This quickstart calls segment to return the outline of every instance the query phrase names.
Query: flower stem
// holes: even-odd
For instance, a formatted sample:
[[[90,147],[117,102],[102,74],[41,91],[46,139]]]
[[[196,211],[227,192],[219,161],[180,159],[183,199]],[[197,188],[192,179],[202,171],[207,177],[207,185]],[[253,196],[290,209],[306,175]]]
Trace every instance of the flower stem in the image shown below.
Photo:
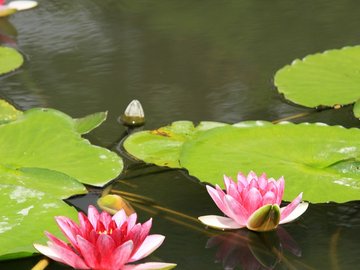
[[[49,264],[49,260],[46,258],[44,258],[40,260],[31,270],[41,270],[45,269],[48,265]]]

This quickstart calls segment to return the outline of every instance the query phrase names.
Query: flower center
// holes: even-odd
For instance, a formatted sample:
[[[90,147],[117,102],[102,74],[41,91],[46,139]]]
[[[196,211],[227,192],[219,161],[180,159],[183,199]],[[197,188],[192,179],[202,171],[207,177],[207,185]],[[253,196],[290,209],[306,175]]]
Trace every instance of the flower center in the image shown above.
[[[104,234],[111,235],[113,231],[111,228],[110,230],[108,230],[98,231],[98,234]]]

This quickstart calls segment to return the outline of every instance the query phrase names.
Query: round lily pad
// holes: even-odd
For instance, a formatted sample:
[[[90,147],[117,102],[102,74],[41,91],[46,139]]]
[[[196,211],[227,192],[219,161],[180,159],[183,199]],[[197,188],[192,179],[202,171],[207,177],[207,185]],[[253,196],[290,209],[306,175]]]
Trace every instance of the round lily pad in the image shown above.
[[[284,94],[285,98],[295,103],[309,107],[327,106],[332,107],[336,105],[343,105],[355,103],[360,97],[360,46],[346,47],[342,49],[329,50],[322,53],[307,56],[301,60],[297,59],[290,65],[285,66],[276,73],[275,78],[275,83],[280,93]]]
[[[125,149],[132,155],[146,162],[164,166],[183,168],[187,169],[190,174],[202,181],[223,186],[223,174],[235,177],[239,171],[246,174],[252,170],[259,174],[265,172],[270,177],[278,178],[283,175],[286,180],[286,186],[284,199],[289,201],[294,199],[300,192],[304,192],[304,199],[314,202],[326,202],[331,201],[342,202],[360,199],[360,130],[355,128],[348,129],[338,126],[328,126],[324,124],[294,124],[288,123],[274,124],[264,121],[248,121],[230,125],[218,123],[214,125],[207,123],[203,129],[201,124],[195,128],[186,122],[189,127],[176,132],[172,125],[152,131],[146,131],[130,135],[124,142]]]
[[[1,206],[0,223],[0,260],[11,259],[22,257],[30,256],[36,251],[33,247],[33,242],[43,243],[47,241],[44,235],[44,231],[59,232],[53,216],[65,215],[74,219],[77,215],[77,211],[61,200],[44,193],[38,190],[15,185],[8,185],[0,184],[0,202]]]
[[[237,172],[241,171],[246,174],[252,170],[259,174],[265,172],[270,177],[278,178],[284,175],[286,183],[284,199],[289,201],[294,199],[299,193],[303,191],[303,198],[312,202],[326,202],[331,201],[342,202],[360,199],[360,130],[355,128],[348,129],[338,126],[329,126],[322,124],[294,124],[290,123],[259,125],[254,122],[251,126],[237,127],[230,126],[217,128],[201,134],[194,139],[184,143],[180,157],[180,164],[192,174],[203,181],[223,186],[223,174],[236,177]]]
[[[115,153],[103,148],[92,145],[78,133],[74,120],[67,115],[58,111],[50,109],[32,109],[23,113],[23,115],[16,120],[0,126],[0,164],[5,167],[14,168],[23,168],[27,167],[40,168],[61,172],[84,183],[97,186],[101,186],[117,176],[121,172],[123,165],[121,158]]]
[[[13,71],[18,68],[23,64],[24,60],[22,55],[15,49],[7,47],[4,47],[0,46],[0,75]],[[1,8],[0,10],[0,18],[1,16]]]
[[[192,138],[200,132],[220,126],[228,125],[224,123],[214,122],[201,122],[198,126],[194,127],[193,123],[189,121],[177,121],[169,125],[155,130],[138,132],[133,134],[126,139],[123,144],[126,151],[136,158],[161,166],[166,166],[174,168],[180,168],[179,159],[180,150],[184,142]]]

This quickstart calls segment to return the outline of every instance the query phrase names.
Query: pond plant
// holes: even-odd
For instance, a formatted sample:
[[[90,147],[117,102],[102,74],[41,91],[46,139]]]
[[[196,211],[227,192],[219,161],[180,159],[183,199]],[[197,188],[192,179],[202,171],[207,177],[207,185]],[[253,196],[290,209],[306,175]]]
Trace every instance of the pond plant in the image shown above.
[[[75,119],[59,111],[48,108],[35,108],[25,111],[18,110],[4,100],[0,100],[0,202],[2,206],[0,224],[0,261],[32,256],[36,250],[54,260],[78,269],[132,270],[141,269],[171,269],[177,265],[171,263],[151,262],[135,264],[158,248],[164,240],[164,235],[149,235],[152,224],[151,219],[142,224],[137,222],[137,215],[133,208],[112,195],[98,201],[100,206],[113,214],[105,212],[99,213],[93,205],[88,207],[88,217],[62,201],[70,196],[88,193],[88,186],[102,187],[120,174],[123,168],[122,159],[115,153],[92,144],[81,136],[99,126],[107,117],[106,111]],[[350,129],[322,124],[280,122],[276,124],[264,121],[244,121],[232,125],[218,122],[200,122],[198,126],[189,121],[177,121],[170,125],[153,130],[134,133],[124,140],[123,145],[126,151],[136,159],[162,166],[185,169],[199,180],[216,186],[207,185],[206,189],[217,206],[228,217],[211,215],[198,217],[202,223],[217,229],[239,229],[244,228],[261,233],[256,236],[262,236],[274,229],[277,236],[284,235],[278,225],[293,221],[305,212],[309,204],[301,199],[313,202],[343,202],[360,199],[360,130],[355,128]],[[280,69],[275,76],[275,84],[281,94],[294,103],[313,108],[336,108],[352,104],[355,117],[360,118],[359,65],[360,45],[308,56]],[[24,62],[23,56],[14,48],[0,47],[0,75],[17,70]],[[119,120],[127,126],[142,126],[145,120],[143,110],[139,101],[133,101]],[[13,1],[6,4],[4,0],[0,0],[0,18],[37,6],[36,1]],[[266,172],[280,179],[276,180],[263,174],[259,176],[252,172],[245,176],[239,172],[236,183],[230,176],[224,176],[224,184],[219,180],[223,174],[229,175],[238,169],[242,171]],[[212,238],[226,243],[236,235],[255,235],[246,229]],[[69,243],[62,241],[59,233],[51,234],[54,229],[53,216]],[[48,243],[44,245],[43,231],[47,231]],[[282,208],[282,200],[294,200]],[[284,193],[285,181],[280,175],[285,175],[288,183]],[[114,212],[114,203],[117,209],[127,207],[128,213],[123,209]],[[251,241],[246,241],[246,249],[251,245]],[[72,220],[78,216],[79,224]],[[274,242],[270,236],[267,242]]]
[[[150,254],[161,245],[165,238],[163,235],[154,234],[148,235],[152,225],[152,218],[143,224],[137,223],[137,215],[135,212],[128,217],[123,209],[112,216],[106,212],[99,213],[95,207],[90,205],[88,209],[88,217],[80,212],[78,216],[79,224],[66,217],[56,217],[56,221],[61,230],[71,244],[69,244],[59,239],[50,233],[46,232],[47,236],[50,240],[46,246],[38,244],[34,244],[35,248],[40,252],[56,261],[66,264],[76,269],[115,270],[158,269],[170,269],[175,267],[175,264],[150,262],[135,265],[131,263],[142,259]]]
[[[233,181],[230,177],[224,176],[224,180],[226,191],[224,192],[217,184],[214,188],[208,185],[206,187],[209,194],[217,206],[227,217],[214,215],[200,216],[199,220],[206,225],[218,229],[238,229],[246,227],[250,230],[257,231],[270,231],[275,229],[278,225],[293,221],[305,212],[308,206],[306,202],[301,203],[302,197],[302,192],[290,203],[285,207],[280,208],[284,192],[285,182],[284,178],[282,177],[276,181],[272,178],[267,178],[266,173],[258,177],[254,172],[250,172],[246,178],[242,173],[238,173],[237,178],[237,182]]]

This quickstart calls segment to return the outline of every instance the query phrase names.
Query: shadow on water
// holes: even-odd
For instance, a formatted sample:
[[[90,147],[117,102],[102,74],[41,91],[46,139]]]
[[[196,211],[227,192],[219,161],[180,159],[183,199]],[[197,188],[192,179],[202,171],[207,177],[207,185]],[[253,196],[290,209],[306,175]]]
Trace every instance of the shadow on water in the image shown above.
[[[38,9],[14,15],[7,21],[0,21],[0,43],[11,43],[24,53],[27,61],[19,71],[0,78],[0,96],[14,102],[17,107],[27,109],[36,106],[53,107],[76,117],[99,111],[109,110],[109,116],[104,125],[87,136],[93,143],[115,149],[125,129],[117,124],[116,120],[131,100],[137,98],[142,102],[147,118],[147,129],[156,128],[177,120],[238,122],[244,120],[288,120],[296,122],[321,122],[349,127],[359,127],[359,121],[354,118],[350,107],[333,110],[315,111],[285,102],[273,86],[272,78],[276,70],[295,59],[311,53],[360,43],[358,32],[358,15],[360,11],[360,1],[346,0],[340,6],[336,0],[304,1],[252,1],[238,0],[222,2],[216,1],[123,1],[111,0],[47,1],[43,0]],[[360,264],[358,253],[360,245],[354,237],[360,234],[360,202],[311,204],[307,212],[296,222],[283,226],[275,232],[260,234],[246,231],[224,232],[206,228],[197,221],[198,216],[212,213],[221,214],[208,195],[203,185],[183,171],[135,163],[118,151],[125,158],[126,164],[123,174],[107,188],[107,192],[120,194],[129,200],[138,213],[141,221],[154,217],[152,232],[166,235],[165,243],[148,259],[178,263],[178,269],[349,269]],[[91,194],[67,200],[79,209],[86,210],[88,204],[95,204],[101,190],[92,190]],[[30,269],[40,257],[21,260],[0,262],[0,269]],[[56,263],[51,263],[48,269],[71,269]]]

